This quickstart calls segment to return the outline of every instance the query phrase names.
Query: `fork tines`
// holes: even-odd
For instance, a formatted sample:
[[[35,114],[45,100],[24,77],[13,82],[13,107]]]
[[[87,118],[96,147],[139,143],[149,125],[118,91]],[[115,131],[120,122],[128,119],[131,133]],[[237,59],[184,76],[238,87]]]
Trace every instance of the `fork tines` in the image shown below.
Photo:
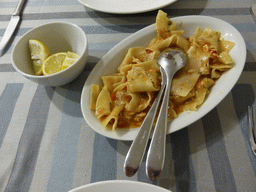
[[[253,105],[252,107],[248,106],[248,115],[249,131],[249,136],[251,144],[252,149],[254,154],[256,155],[256,128],[255,113]]]

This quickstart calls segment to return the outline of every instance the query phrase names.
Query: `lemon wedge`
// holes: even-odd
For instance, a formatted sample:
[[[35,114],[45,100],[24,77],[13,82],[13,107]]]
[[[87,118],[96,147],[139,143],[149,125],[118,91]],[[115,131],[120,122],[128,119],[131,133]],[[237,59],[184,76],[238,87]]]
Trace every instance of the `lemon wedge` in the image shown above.
[[[29,46],[32,62],[33,60],[33,67],[35,75],[42,75],[42,66],[45,60],[49,57],[50,53],[49,49],[45,44],[38,40],[32,39],[30,39],[29,42]]]
[[[62,64],[61,69],[62,70],[63,70],[72,65],[79,57],[79,55],[75,53],[68,51],[65,59]]]
[[[58,52],[60,53],[56,53],[48,57],[44,62],[42,67],[42,71],[44,75],[48,75],[56,73],[62,70],[61,69],[61,68],[64,61],[67,55],[67,53],[65,52]]]

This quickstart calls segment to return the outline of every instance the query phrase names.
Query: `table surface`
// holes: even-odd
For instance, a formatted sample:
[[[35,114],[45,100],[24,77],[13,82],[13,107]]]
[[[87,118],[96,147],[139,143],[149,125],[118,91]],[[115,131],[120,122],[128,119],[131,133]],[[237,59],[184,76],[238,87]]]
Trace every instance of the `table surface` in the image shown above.
[[[0,58],[0,175],[0,191],[66,191],[79,186],[91,183],[108,180],[126,180],[137,181],[154,184],[173,191],[256,191],[256,157],[251,150],[248,135],[247,105],[256,105],[255,99],[256,87],[256,24],[250,10],[254,0],[235,1],[231,0],[180,0],[162,9],[171,17],[189,15],[206,15],[218,18],[230,23],[239,30],[245,40],[247,48],[247,55],[245,67],[241,76],[232,90],[220,104],[200,120],[181,130],[167,136],[167,146],[165,166],[161,176],[157,181],[150,181],[145,174],[145,158],[138,172],[134,177],[126,177],[123,168],[123,163],[131,142],[127,141],[120,141],[107,138],[94,132],[83,119],[80,106],[80,98],[83,85],[90,72],[101,57],[122,40],[137,31],[155,22],[157,10],[140,14],[120,15],[98,12],[84,6],[76,0],[28,0],[24,8],[21,23],[5,55]],[[11,65],[11,52],[15,44],[24,33],[36,26],[53,21],[67,21],[78,25],[84,30],[88,37],[89,47],[89,55],[86,66],[80,76],[71,83],[60,87],[47,87],[34,83],[17,73]],[[0,0],[0,36],[2,37],[12,14],[17,6],[18,0]]]

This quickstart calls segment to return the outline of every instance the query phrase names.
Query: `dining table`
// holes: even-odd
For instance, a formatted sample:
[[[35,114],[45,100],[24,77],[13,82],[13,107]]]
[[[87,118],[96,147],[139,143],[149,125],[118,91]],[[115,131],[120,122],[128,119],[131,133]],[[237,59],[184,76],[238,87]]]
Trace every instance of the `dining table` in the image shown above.
[[[251,7],[256,1],[252,0],[178,0],[160,8],[133,13],[116,13],[104,12],[83,4],[77,0],[27,0],[22,11],[21,20],[10,41],[4,55],[0,57],[0,192],[48,192],[68,191],[81,186],[99,182],[120,180],[141,182],[158,186],[174,192],[210,192],[215,191],[222,192],[251,192],[256,191],[256,156],[251,149],[247,110],[248,105],[256,107],[256,19],[252,13]],[[228,22],[240,32],[245,41],[246,47],[246,62],[240,77],[232,89],[222,101],[208,113],[198,120],[187,126],[166,136],[166,151],[164,168],[158,180],[151,181],[146,175],[145,156],[137,173],[131,177],[126,176],[124,169],[124,162],[132,141],[127,141],[110,138],[95,132],[85,120],[81,111],[81,93],[88,76],[95,66],[105,54],[123,40],[143,28],[155,23],[156,16],[159,9],[167,13],[169,18],[181,16],[198,15],[214,17]],[[12,65],[12,50],[17,41],[27,32],[37,26],[55,21],[63,21],[75,24],[82,28],[88,39],[88,56],[85,67],[79,76],[73,82],[60,86],[46,86],[30,81],[15,70]],[[3,35],[19,0],[0,0],[0,40]]]

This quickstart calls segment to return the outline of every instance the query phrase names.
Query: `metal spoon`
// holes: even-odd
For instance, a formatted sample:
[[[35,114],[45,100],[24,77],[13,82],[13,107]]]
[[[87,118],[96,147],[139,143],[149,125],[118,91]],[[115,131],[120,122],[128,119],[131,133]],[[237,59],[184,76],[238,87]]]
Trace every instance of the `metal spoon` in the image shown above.
[[[124,168],[126,175],[130,177],[134,175],[137,171],[138,170],[145,152],[145,151],[150,135],[153,125],[155,117],[157,112],[158,106],[162,97],[163,92],[166,84],[166,77],[165,72],[160,66],[160,70],[162,77],[162,82],[160,90],[153,104],[150,109],[141,126],[137,136],[136,137],[133,142],[127,154],[124,165]]]
[[[165,156],[166,136],[167,128],[168,112],[169,98],[172,80],[175,73],[186,65],[187,61],[187,57],[183,50],[176,48],[169,48],[164,50],[158,58],[158,62],[165,71],[167,77],[167,81],[164,95],[163,99],[158,118],[156,123],[155,128],[150,145],[147,156],[146,165],[146,172],[149,179],[155,180],[159,177],[161,172],[163,168]]]

